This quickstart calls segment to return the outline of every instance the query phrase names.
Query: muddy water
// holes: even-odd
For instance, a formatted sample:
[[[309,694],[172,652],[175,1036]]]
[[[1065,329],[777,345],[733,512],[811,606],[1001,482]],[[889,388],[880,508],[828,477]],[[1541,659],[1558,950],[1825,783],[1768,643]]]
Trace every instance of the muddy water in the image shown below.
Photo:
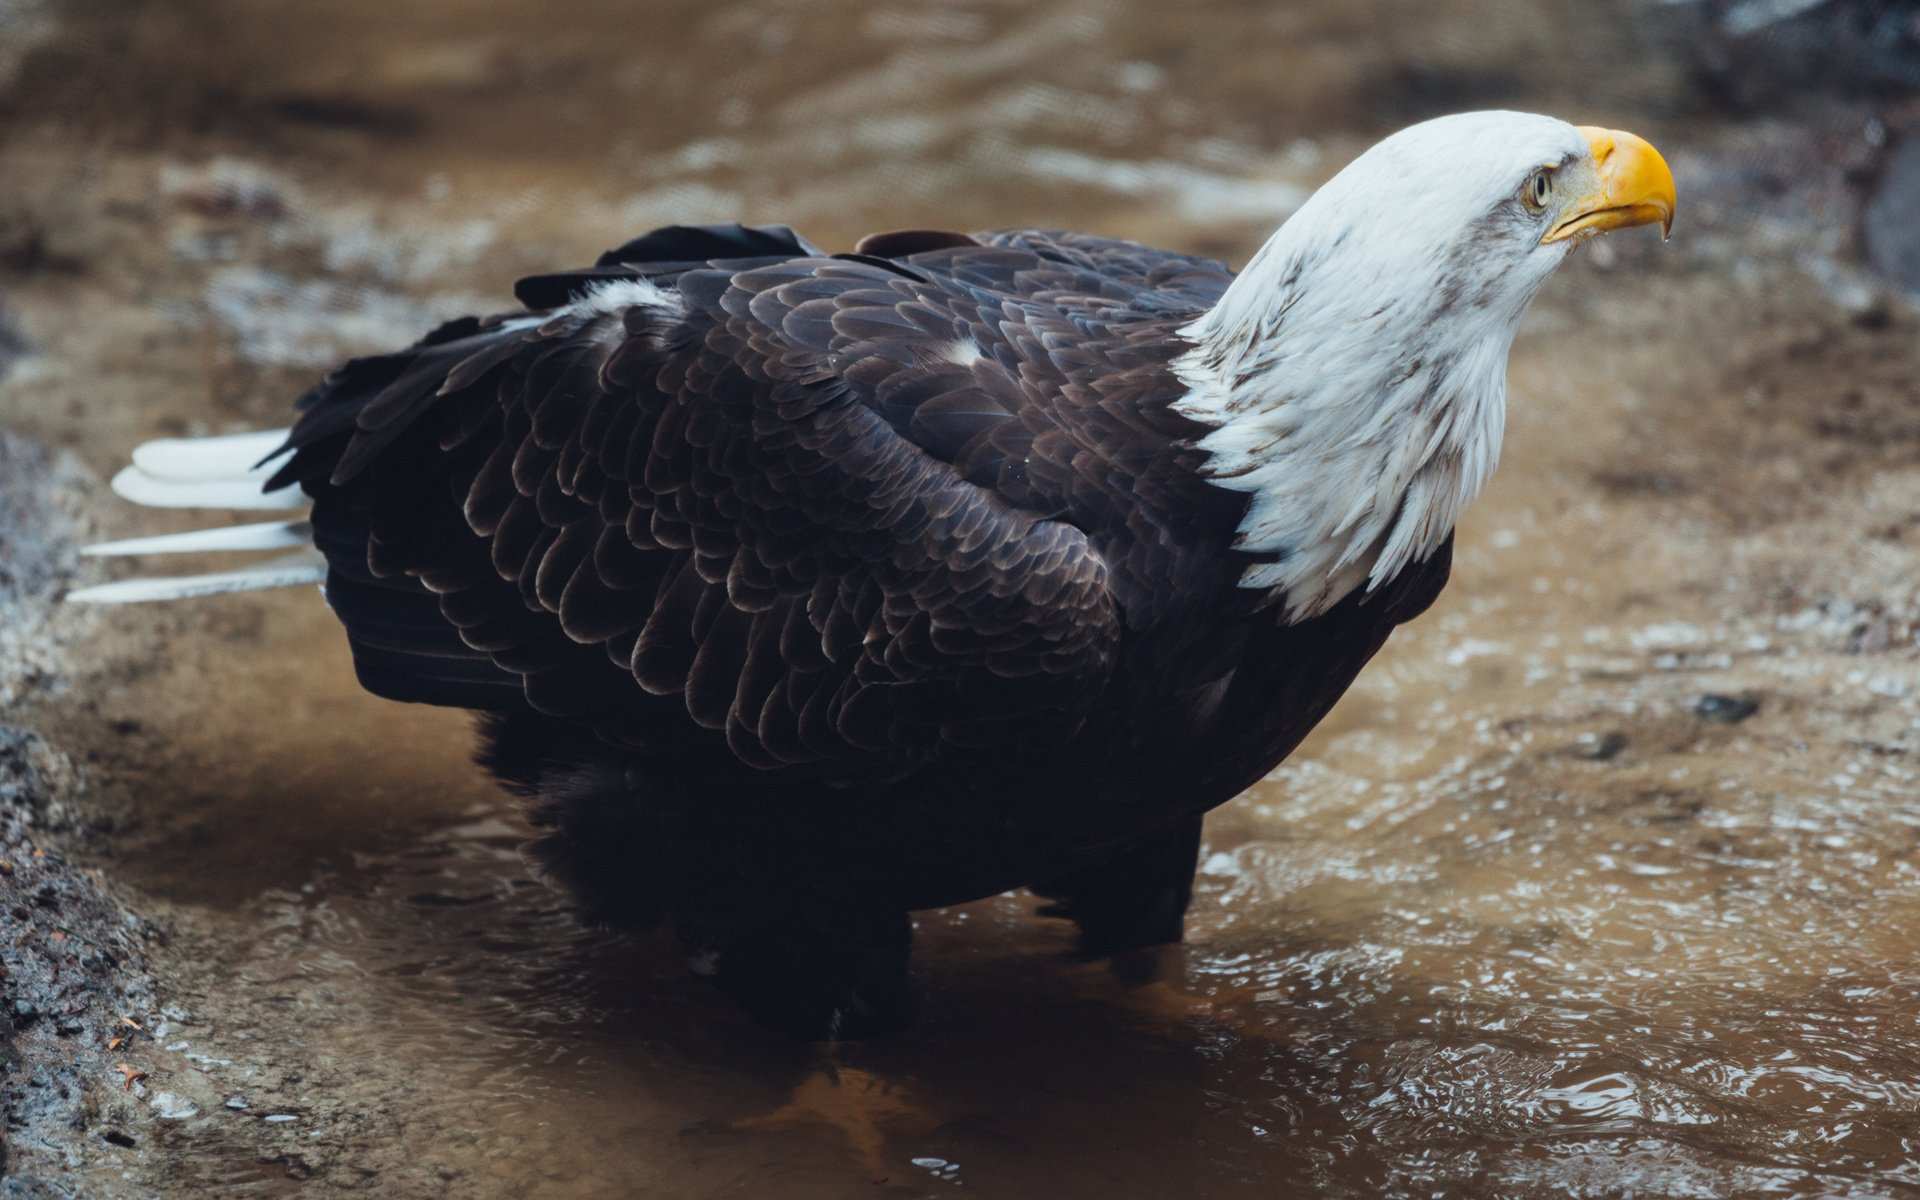
[[[27,9],[12,17],[0,235],[10,318],[34,349],[0,383],[0,423],[71,450],[101,477],[143,436],[269,425],[316,369],[502,295],[507,282],[668,221],[787,220],[834,247],[876,227],[1034,223],[1090,228],[1242,258],[1296,200],[1380,131],[1432,111],[1510,103],[1641,128],[1672,151],[1689,211],[1673,246],[1622,238],[1555,280],[1516,347],[1506,465],[1463,529],[1455,584],[1433,613],[1399,637],[1305,749],[1211,822],[1188,944],[1126,974],[1062,959],[1067,935],[1015,895],[920,918],[918,1031],[828,1052],[753,1030],[655,946],[579,930],[518,860],[519,818],[468,762],[464,719],[361,695],[330,616],[304,591],[57,619],[67,670],[22,711],[86,770],[85,827],[68,852],[114,879],[162,933],[153,964],[169,999],[131,1055],[146,1079],[97,1098],[136,1145],[89,1141],[86,1191],[580,1196],[1087,1195],[1890,1195],[1920,1188],[1920,804],[1914,797],[1920,516],[1920,323],[1844,268],[1850,180],[1873,145],[1863,113],[1837,103],[1735,124],[1698,115],[1679,44],[1652,9],[1481,1],[1150,6],[973,4],[438,4],[386,2],[291,10],[239,4]],[[117,505],[101,490],[100,530],[150,533],[182,522]]]

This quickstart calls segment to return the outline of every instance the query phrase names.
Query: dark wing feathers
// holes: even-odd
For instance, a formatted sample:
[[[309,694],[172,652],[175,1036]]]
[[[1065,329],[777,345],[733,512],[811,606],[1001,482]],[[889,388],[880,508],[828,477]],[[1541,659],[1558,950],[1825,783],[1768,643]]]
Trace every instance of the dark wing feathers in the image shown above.
[[[315,496],[315,538],[332,564],[328,587],[367,687],[395,698],[503,710],[526,706],[654,754],[866,777],[1056,746],[1080,727],[1174,558],[1173,535],[1201,520],[1232,529],[1238,502],[1214,488],[1192,493],[1190,428],[1170,411],[1175,330],[1225,288],[1225,268],[1120,242],[1026,232],[979,236],[911,231],[868,239],[855,256],[828,257],[781,226],[664,228],[609,252],[594,268],[523,280],[515,295],[547,318],[469,320],[448,324],[410,351],[351,362],[308,393],[274,485],[296,480]],[[649,279],[675,301],[613,309],[573,301],[606,279]]]
[[[745,226],[734,223],[699,226],[666,226],[647,233],[603,254],[595,265],[602,267],[621,264],[702,263],[719,260],[736,262],[758,258],[824,257],[824,252],[786,226]]]
[[[734,224],[698,226],[668,226],[653,231],[602,254],[593,268],[537,275],[516,282],[514,297],[530,309],[550,309],[565,305],[591,283],[614,280],[652,278],[721,260],[738,266],[756,262],[774,263],[797,257],[821,257],[825,253],[785,226],[746,226]]]
[[[892,259],[946,249],[977,246],[981,244],[972,235],[950,231],[912,229],[885,232],[867,235],[856,244],[855,254]]]

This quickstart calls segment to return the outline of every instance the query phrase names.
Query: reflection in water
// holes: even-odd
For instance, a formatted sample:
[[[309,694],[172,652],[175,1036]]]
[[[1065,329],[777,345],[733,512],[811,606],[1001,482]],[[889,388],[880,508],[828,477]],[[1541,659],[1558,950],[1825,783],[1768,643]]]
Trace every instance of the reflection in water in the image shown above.
[[[753,1029],[660,947],[582,931],[524,868],[513,810],[468,764],[465,721],[362,697],[333,624],[310,593],[243,598],[92,623],[48,728],[87,758],[107,830],[96,852],[167,925],[178,1013],[152,1057],[176,1088],[205,1085],[204,1114],[154,1135],[176,1184],[277,1195],[299,1185],[395,1194],[846,1196],[850,1194],[1273,1196],[1878,1194],[1920,1184],[1919,813],[1911,784],[1913,661],[1843,652],[1861,621],[1790,570],[1788,527],[1741,525],[1783,490],[1725,462],[1799,462],[1817,442],[1798,409],[1760,407],[1741,370],[1814,397],[1870,352],[1779,354],[1790,320],[1832,323],[1771,242],[1733,271],[1746,229],[1707,229],[1626,272],[1571,269],[1547,291],[1517,347],[1506,465],[1463,532],[1455,585],[1435,612],[1401,636],[1295,760],[1213,819],[1187,945],[1112,968],[1066,960],[1067,932],[1010,896],[919,919],[920,1028],[858,1047],[799,1047]],[[1439,108],[1510,102],[1592,120],[1675,109],[1684,74],[1620,4],[1349,0],[1296,4],[660,4],[636,33],[595,5],[382,3],[292,9],[209,3],[205,22],[74,13],[76,45],[137,29],[112,73],[37,76],[25,119],[162,122],[180,153],[127,148],[102,171],[29,147],[22,181],[84,178],[74,254],[95,256],[85,314],[44,331],[85,387],[8,409],[8,422],[106,464],[152,433],[275,423],[316,363],[499,296],[513,275],[582,259],[651,223],[786,219],[831,246],[876,228],[1032,222],[1091,228],[1242,258],[1288,206],[1381,128]],[[1894,524],[1920,510],[1907,463],[1830,488]],[[1697,718],[1703,692],[1767,696],[1747,721]],[[1830,568],[1844,597],[1892,570],[1871,554]],[[64,277],[19,308],[63,314],[74,285]],[[1678,473],[1712,480],[1712,497],[1632,482]]]
[[[1349,729],[1325,752],[1222,816],[1202,878],[1191,944],[1118,969],[1062,958],[1069,938],[1013,897],[923,916],[916,982],[926,999],[919,1030],[861,1046],[799,1047],[755,1030],[682,970],[667,946],[638,945],[580,930],[519,863],[520,828],[496,799],[392,849],[318,866],[302,889],[272,890],[221,915],[223,967],[276,1040],[295,1030],[303,1059],[336,1064],[400,1137],[428,1136],[410,1155],[454,1180],[557,1195],[596,1195],[642,1183],[662,1194],[844,1195],[851,1177],[894,1188],[974,1187],[991,1194],[1172,1195],[1204,1179],[1217,1194],[1267,1194],[1277,1178],[1341,1194],[1420,1194],[1435,1188],[1580,1182],[1583,1193],[1724,1194],[1727,1189],[1839,1188],[1846,1176],[1911,1180],[1920,1042],[1912,1032],[1912,972],[1891,970],[1900,902],[1801,843],[1796,825],[1838,828],[1829,804],[1717,797],[1711,817],[1668,799],[1567,792],[1561,749],[1486,760],[1461,776],[1367,753],[1367,772],[1334,769],[1356,738],[1375,751],[1391,731]],[[317,1135],[355,1145],[353,1115],[323,1104],[299,1113]],[[216,1023],[197,1036],[241,1064],[271,1062]]]

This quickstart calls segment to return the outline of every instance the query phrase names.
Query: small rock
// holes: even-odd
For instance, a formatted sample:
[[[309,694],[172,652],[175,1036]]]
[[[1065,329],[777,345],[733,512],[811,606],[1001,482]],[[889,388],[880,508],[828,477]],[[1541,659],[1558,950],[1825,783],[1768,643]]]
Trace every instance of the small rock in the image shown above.
[[[161,1119],[175,1120],[188,1118],[198,1114],[199,1110],[191,1100],[172,1093],[163,1091],[155,1094],[149,1102]]]
[[[1910,133],[1898,140],[1884,162],[1876,189],[1862,212],[1861,226],[1867,263],[1876,271],[1907,289],[1920,289],[1920,234],[1916,234],[1911,217],[1915,205],[1920,202],[1920,137]]]
[[[0,378],[5,378],[15,361],[31,352],[32,346],[18,330],[9,311],[0,306]]]
[[[1892,327],[1894,316],[1892,303],[1884,291],[1875,290],[1865,304],[1848,309],[1848,318],[1856,327],[1872,331],[1880,331]]]
[[[1610,731],[1595,738],[1584,739],[1571,750],[1574,756],[1592,761],[1605,762],[1614,759],[1628,746],[1628,740],[1623,732]]]
[[[1694,713],[1703,720],[1723,724],[1737,724],[1754,715],[1760,707],[1758,701],[1748,698],[1714,694],[1701,696],[1694,706]]]
[[[249,1107],[248,1102],[242,1097],[236,1095],[228,1098],[225,1102],[225,1107],[235,1110],[244,1110]]]

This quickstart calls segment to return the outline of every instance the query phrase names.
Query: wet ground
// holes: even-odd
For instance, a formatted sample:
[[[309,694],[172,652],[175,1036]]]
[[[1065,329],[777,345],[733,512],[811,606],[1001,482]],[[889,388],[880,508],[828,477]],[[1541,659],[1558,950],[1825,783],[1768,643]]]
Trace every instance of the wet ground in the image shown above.
[[[1920,318],[1880,270],[1899,274],[1915,110],[1879,77],[1859,96],[1808,70],[1795,96],[1764,86],[1778,44],[1715,41],[1690,5],[1368,1],[1290,5],[707,3],[457,3],[43,5],[12,0],[0,12],[0,514],[0,799],[6,803],[0,942],[13,1025],[5,1087],[7,1195],[294,1194],[593,1196],[1545,1196],[1902,1195],[1920,1190],[1920,718]],[[1505,465],[1462,529],[1454,584],[1433,613],[1399,636],[1305,749],[1211,822],[1190,937],[1146,984],[1062,959],[1067,933],[1015,895],[920,919],[918,1031],[831,1051],[759,1033],[653,947],[580,930],[518,860],[518,816],[468,763],[465,721],[361,695],[331,618],[309,590],[104,613],[51,608],[81,535],[156,532],[185,522],[115,503],[101,482],[142,438],[284,424],[287,400],[339,356],[405,339],[440,315],[496,307],[509,282],[670,221],[788,221],[831,247],[880,227],[1066,224],[1242,259],[1295,202],[1376,135],[1426,113],[1496,104],[1640,130],[1670,153],[1683,199],[1674,243],[1624,235],[1595,247],[1548,287],[1515,348]]]

